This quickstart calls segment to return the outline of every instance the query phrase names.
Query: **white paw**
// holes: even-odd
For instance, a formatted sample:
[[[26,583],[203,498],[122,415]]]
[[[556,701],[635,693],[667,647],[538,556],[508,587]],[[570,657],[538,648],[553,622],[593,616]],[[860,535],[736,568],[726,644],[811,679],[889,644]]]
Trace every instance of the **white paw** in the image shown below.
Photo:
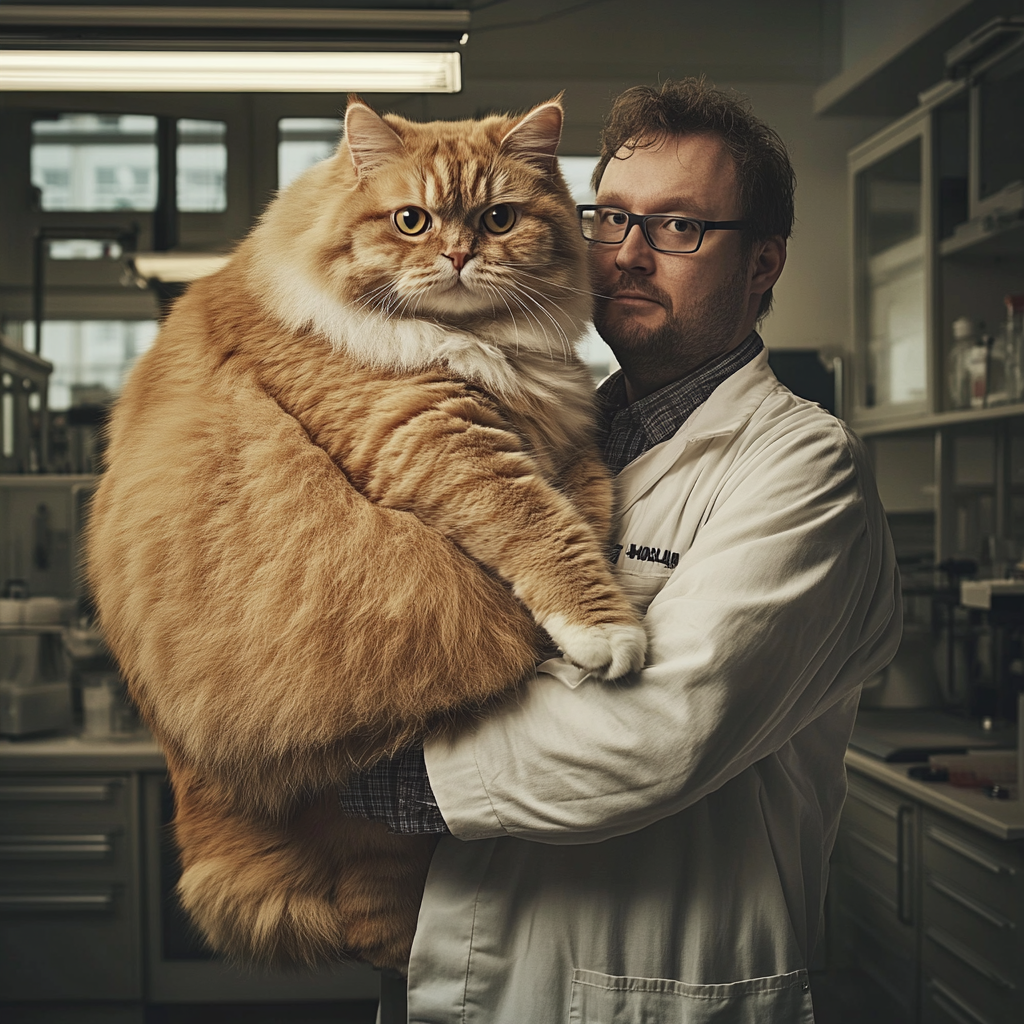
[[[599,672],[606,679],[615,679],[643,667],[647,642],[646,634],[640,626],[610,623],[589,626],[569,623],[563,616],[555,615],[543,622],[543,626],[570,662],[588,670]]]

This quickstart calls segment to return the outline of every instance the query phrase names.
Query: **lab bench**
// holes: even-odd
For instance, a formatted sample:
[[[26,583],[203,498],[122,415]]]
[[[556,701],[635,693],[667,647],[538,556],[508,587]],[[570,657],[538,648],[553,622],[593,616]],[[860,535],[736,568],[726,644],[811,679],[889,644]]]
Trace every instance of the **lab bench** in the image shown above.
[[[910,778],[907,763],[891,764],[852,749],[847,752],[849,791],[833,856],[829,898],[831,964],[853,966],[874,980],[909,1024],[1016,1024],[1024,1019],[1024,831],[1024,801],[995,800],[978,791]]]
[[[10,1022],[95,1021],[142,1024],[148,1006],[165,1004],[339,1002],[376,1000],[379,984],[377,973],[363,965],[341,965],[306,973],[261,972],[233,966],[211,955],[194,937],[172,895],[178,868],[167,828],[172,808],[163,755],[150,737],[95,742],[74,736],[0,741],[0,1018]]]

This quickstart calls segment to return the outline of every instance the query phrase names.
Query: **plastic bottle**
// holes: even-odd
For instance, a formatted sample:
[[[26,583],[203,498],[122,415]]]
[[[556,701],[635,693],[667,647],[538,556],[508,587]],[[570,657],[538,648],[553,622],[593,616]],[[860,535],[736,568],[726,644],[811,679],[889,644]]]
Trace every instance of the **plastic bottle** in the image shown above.
[[[979,332],[975,323],[964,317],[958,321],[965,342],[970,342],[965,361],[968,380],[969,396],[969,404],[971,408],[984,408],[987,403],[989,388],[990,339]],[[964,320],[968,326],[964,327]],[[969,339],[967,332],[969,326]]]
[[[968,367],[968,359],[974,340],[974,325],[968,317],[961,317],[952,323],[953,343],[949,352],[947,370],[947,392],[950,409],[961,409],[969,407],[971,403],[971,388]]]
[[[1006,295],[1004,300],[1006,307],[1006,320],[1003,337],[1006,348],[1008,389],[1011,402],[1024,399],[1024,294]]]
[[[1005,404],[1011,400],[1010,385],[1010,375],[1016,372],[1011,363],[1015,362],[1010,355],[1011,346],[1007,342],[1004,330],[993,336],[989,336],[985,339],[989,349],[989,361],[987,375],[987,391],[985,405],[990,406]]]

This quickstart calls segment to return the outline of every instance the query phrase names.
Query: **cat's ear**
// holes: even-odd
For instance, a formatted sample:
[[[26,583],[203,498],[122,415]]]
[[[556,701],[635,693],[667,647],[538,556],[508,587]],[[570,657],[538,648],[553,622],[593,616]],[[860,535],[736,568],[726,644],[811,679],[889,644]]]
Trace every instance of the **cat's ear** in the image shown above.
[[[401,138],[383,119],[358,98],[350,98],[346,112],[344,135],[357,176],[373,169],[403,154],[406,150]]]
[[[536,107],[523,117],[503,138],[500,145],[500,151],[520,158],[547,172],[555,168],[555,155],[560,139],[563,120],[563,111],[559,97]]]

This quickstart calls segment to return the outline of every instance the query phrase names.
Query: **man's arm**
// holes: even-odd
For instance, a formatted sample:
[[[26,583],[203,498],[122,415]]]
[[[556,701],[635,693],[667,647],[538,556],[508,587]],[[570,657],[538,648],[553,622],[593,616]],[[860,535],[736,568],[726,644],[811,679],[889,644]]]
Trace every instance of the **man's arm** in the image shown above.
[[[783,437],[761,447],[746,470],[735,473],[666,586],[652,602],[646,619],[651,641],[647,668],[616,686],[587,680],[574,689],[541,672],[519,704],[501,709],[455,740],[429,740],[425,746],[426,763],[436,800],[453,834],[467,840],[508,834],[555,843],[589,842],[634,831],[692,804],[762,758],[780,749],[793,735],[887,663],[899,639],[899,583],[883,514],[868,473],[837,427],[813,437]]]

